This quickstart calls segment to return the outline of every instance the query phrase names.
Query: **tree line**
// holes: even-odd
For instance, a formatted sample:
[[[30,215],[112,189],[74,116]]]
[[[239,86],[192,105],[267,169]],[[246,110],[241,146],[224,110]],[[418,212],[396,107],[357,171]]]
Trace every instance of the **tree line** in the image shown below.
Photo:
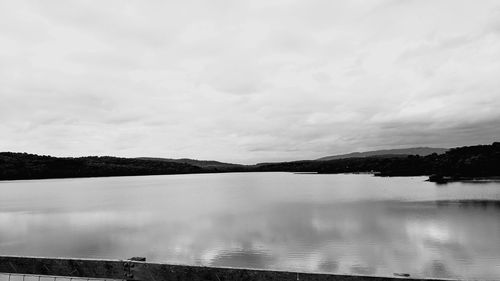
[[[90,156],[92,157],[65,158],[22,153],[4,152],[0,153],[0,180],[39,179],[50,178],[121,176],[174,174],[205,173],[238,172],[270,172],[274,171],[295,172],[340,173],[356,173],[369,172],[381,176],[417,176],[428,175],[432,181],[436,182],[475,177],[485,177],[500,176],[500,141],[489,145],[468,146],[451,149],[443,154],[433,154],[425,156],[411,155],[388,155],[367,157],[338,159],[325,161],[310,160],[242,165],[224,163],[212,161],[208,162],[188,159],[124,158],[106,156],[102,157]]]

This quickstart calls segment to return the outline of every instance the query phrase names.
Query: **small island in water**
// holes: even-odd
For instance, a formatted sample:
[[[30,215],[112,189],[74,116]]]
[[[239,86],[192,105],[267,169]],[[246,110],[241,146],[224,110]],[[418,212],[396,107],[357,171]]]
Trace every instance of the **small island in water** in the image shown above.
[[[445,183],[450,181],[473,180],[500,180],[500,142],[496,142],[490,145],[482,145],[468,146],[449,149],[438,149],[416,148],[408,150],[388,150],[375,152],[357,153],[326,157],[315,160],[306,160],[286,162],[264,163],[249,165],[233,164],[214,161],[207,161],[188,159],[147,158],[123,158],[106,156],[102,157],[93,156],[85,157],[56,157],[24,153],[8,152],[0,152],[0,180],[16,180],[58,178],[155,175],[203,173],[248,172],[286,172],[326,174],[331,173],[372,173],[377,176],[429,176],[429,180],[438,183]],[[413,151],[420,154],[407,154]]]

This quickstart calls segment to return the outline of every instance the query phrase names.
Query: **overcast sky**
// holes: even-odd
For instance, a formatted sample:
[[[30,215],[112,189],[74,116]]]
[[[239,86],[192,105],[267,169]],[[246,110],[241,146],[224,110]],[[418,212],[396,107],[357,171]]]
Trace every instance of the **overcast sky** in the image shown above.
[[[59,156],[106,155],[131,157],[142,156],[207,159],[244,163],[284,160],[309,159],[335,154],[376,149],[422,146],[447,147],[491,143],[500,137],[500,1],[410,1],[253,0],[113,1],[44,1],[0,0],[0,151],[16,151]]]

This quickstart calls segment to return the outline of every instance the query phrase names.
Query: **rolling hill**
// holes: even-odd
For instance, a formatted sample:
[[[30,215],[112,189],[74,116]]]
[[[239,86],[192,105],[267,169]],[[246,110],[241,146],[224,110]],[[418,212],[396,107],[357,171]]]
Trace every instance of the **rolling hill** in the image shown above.
[[[448,151],[450,149],[444,148],[417,147],[412,148],[396,149],[379,150],[363,152],[356,152],[345,154],[322,157],[314,160],[319,161],[326,161],[339,159],[354,158],[360,158],[378,156],[386,156],[391,157],[399,155],[403,156],[408,155],[416,155],[425,156],[430,155],[434,153],[438,154],[442,154]]]

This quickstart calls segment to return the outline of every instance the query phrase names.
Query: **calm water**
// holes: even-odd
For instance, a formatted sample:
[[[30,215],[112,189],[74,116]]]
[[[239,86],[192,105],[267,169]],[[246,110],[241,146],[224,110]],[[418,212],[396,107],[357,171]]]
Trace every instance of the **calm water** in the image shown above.
[[[250,173],[71,179],[0,182],[0,255],[58,256],[100,258],[128,258],[134,256],[145,256],[150,261],[203,265],[249,267],[301,271],[387,275],[397,272],[422,277],[450,277],[498,279],[500,275],[500,183],[475,184],[469,183],[456,183],[441,185],[425,182],[423,177],[397,178],[380,178],[367,175],[320,175],[281,173]]]

